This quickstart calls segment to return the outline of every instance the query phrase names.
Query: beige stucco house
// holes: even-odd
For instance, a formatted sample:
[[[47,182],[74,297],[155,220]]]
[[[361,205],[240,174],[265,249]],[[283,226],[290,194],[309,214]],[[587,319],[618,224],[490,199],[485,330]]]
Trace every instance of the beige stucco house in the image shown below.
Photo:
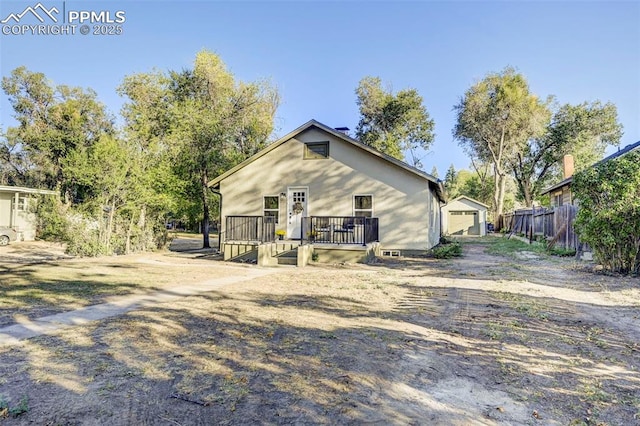
[[[457,235],[482,236],[486,235],[488,206],[478,201],[466,196],[460,196],[453,200],[449,201],[446,205],[442,207],[442,222],[443,234],[448,235]]]
[[[11,186],[0,186],[0,227],[8,227],[12,228],[17,232],[19,241],[30,241],[34,240],[36,235],[35,218],[32,207],[38,194],[52,195],[56,195],[55,191],[42,190],[31,188]]]
[[[258,153],[210,182],[208,186],[221,195],[221,243],[248,240],[271,242],[277,229],[288,240],[297,240],[321,247],[363,245],[378,241],[380,250],[397,253],[427,250],[438,243],[440,235],[440,207],[444,200],[442,185],[436,178],[359,142],[342,132],[315,121],[311,120]]]

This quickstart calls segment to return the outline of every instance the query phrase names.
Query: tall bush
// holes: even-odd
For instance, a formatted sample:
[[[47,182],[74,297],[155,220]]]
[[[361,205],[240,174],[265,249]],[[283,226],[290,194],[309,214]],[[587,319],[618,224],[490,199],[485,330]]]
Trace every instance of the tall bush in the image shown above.
[[[635,151],[616,159],[598,164],[575,175],[572,184],[572,189],[580,204],[575,227],[580,239],[591,246],[598,261],[610,271],[623,273],[636,274],[640,273],[640,152]]]
[[[69,225],[67,217],[68,206],[65,206],[58,197],[48,195],[39,197],[35,206],[36,228],[36,234],[37,238],[49,241],[66,242],[69,234]]]

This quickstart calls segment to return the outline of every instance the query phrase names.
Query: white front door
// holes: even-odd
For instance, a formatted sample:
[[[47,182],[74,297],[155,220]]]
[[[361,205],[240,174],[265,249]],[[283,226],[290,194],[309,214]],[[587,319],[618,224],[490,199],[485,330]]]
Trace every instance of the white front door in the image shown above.
[[[308,215],[307,207],[308,193],[308,189],[305,187],[290,187],[288,190],[288,216],[287,237],[291,239],[301,239],[302,222],[302,218]]]

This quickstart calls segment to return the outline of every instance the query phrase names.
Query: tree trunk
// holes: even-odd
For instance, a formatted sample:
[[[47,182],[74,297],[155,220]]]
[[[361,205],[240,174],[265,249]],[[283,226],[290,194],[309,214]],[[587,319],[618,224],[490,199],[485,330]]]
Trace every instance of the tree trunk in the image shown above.
[[[140,216],[138,222],[138,226],[139,230],[138,231],[141,236],[140,241],[141,246],[140,247],[141,252],[147,250],[146,244],[147,240],[146,235],[147,237],[146,230],[146,205],[143,205],[140,209]]]
[[[132,214],[126,235],[125,250],[125,254],[130,254],[131,250],[131,237],[133,228],[134,218],[133,214]]]
[[[113,227],[116,207],[115,204],[115,199],[113,199],[111,203],[110,210],[108,216],[108,221],[106,230],[105,241],[105,246],[107,254],[111,254],[111,248],[110,250],[111,242],[111,238]]]
[[[499,215],[502,215],[504,210],[504,201],[506,186],[506,174],[501,174],[499,179],[500,183],[499,194],[499,202],[498,207]]]
[[[532,190],[531,185],[527,182],[523,182],[522,187],[522,191],[526,207],[532,207],[533,203]]]
[[[203,244],[203,248],[210,248],[209,233],[209,209],[207,193],[208,191],[208,185],[207,187],[208,179],[207,172],[203,170],[201,183],[202,191],[203,213],[202,226]]]
[[[504,178],[504,174],[500,172],[499,168],[494,163],[494,194],[493,198],[494,214],[494,221],[498,221],[503,212],[504,198],[504,189],[505,185]]]
[[[495,215],[493,220],[497,222],[502,215],[504,210],[504,202],[506,183],[506,176],[504,173],[500,173],[495,167],[494,198],[494,215]]]

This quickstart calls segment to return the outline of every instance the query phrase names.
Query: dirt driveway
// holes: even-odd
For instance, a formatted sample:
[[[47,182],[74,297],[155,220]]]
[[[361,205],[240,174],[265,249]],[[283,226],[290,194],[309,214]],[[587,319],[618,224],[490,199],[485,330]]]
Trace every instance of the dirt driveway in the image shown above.
[[[464,244],[464,258],[451,260],[410,259],[366,265],[309,266],[305,268],[281,267],[276,273],[177,301],[147,306],[127,314],[25,341],[22,345],[0,347],[0,406],[7,405],[5,424],[81,425],[308,424],[357,424],[528,425],[640,425],[640,279],[597,275],[575,262],[527,253],[504,257],[485,253],[495,240],[488,239]],[[189,271],[174,264],[192,261],[203,275],[207,269],[224,271],[225,266],[170,253],[149,258],[164,278],[171,274],[178,281],[191,279]],[[29,314],[28,306],[1,309],[5,319]],[[127,265],[122,273],[137,274],[135,265],[150,264],[123,260]],[[119,259],[93,260],[92,267],[118,263]],[[2,296],[9,307],[13,294],[6,291]],[[3,274],[17,273],[9,268]]]

